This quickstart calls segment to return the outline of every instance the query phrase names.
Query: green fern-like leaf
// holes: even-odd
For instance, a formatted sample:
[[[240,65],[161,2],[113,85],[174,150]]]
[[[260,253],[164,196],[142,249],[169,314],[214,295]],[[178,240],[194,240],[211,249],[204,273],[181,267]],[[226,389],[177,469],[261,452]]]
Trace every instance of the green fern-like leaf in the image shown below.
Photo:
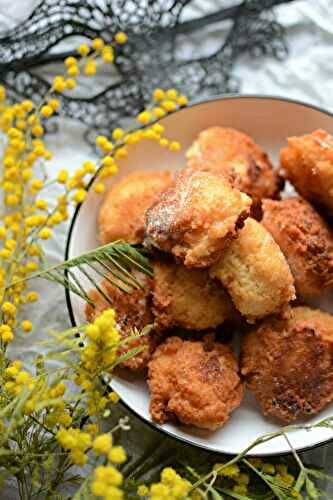
[[[135,272],[138,271],[148,276],[152,276],[152,269],[147,258],[144,254],[142,250],[122,241],[115,241],[73,258],[56,265],[50,266],[45,266],[37,272],[32,274],[23,280],[18,281],[11,283],[6,287],[9,288],[20,282],[39,278],[43,278],[61,285],[84,300],[89,304],[94,305],[82,283],[82,278],[98,291],[109,304],[112,305],[110,299],[98,282],[100,278],[105,280],[125,293],[127,293],[134,288],[142,288],[142,285]]]

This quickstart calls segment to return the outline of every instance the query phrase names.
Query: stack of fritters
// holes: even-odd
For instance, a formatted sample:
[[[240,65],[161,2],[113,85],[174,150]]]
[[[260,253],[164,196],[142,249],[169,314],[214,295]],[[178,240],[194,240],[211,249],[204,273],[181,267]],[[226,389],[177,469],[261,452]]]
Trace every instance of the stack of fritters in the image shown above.
[[[154,273],[154,279],[138,276],[144,287],[125,294],[105,281],[101,285],[112,301],[123,338],[131,334],[134,326],[140,330],[147,324],[153,325],[150,333],[131,341],[122,351],[142,344],[144,350],[123,364],[129,369],[146,371],[151,395],[151,417],[159,423],[174,420],[208,429],[215,429],[223,425],[241,402],[244,382],[255,395],[265,415],[287,422],[318,412],[333,399],[333,317],[318,310],[293,305],[320,294],[333,286],[333,235],[326,219],[333,214],[333,138],[322,130],[306,136],[288,139],[288,146],[281,151],[281,165],[285,176],[303,197],[279,199],[284,183],[281,171],[275,170],[266,153],[245,134],[231,128],[213,127],[201,132],[187,153],[187,164],[173,177],[170,172],[134,172],[115,183],[105,197],[99,216],[99,236],[103,244],[120,238],[130,243],[141,244],[149,251]],[[235,330],[247,330],[246,323],[254,324],[250,333],[241,333],[241,354],[240,365],[228,342],[220,342],[221,333],[233,324]],[[91,319],[109,305],[97,291],[92,290],[95,308],[87,307],[87,318]],[[310,203],[320,209],[320,215]]]

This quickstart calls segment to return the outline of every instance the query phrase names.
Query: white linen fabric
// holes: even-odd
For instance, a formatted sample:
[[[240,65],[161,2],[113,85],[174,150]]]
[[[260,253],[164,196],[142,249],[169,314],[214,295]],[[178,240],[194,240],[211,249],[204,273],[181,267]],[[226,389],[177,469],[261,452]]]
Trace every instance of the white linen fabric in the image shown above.
[[[279,21],[286,27],[289,55],[283,62],[267,57],[254,60],[244,56],[238,60],[235,66],[235,74],[241,82],[241,92],[247,94],[260,94],[284,96],[303,100],[333,111],[333,28],[332,24],[333,12],[333,0],[300,0],[275,8]],[[32,333],[19,336],[11,348],[13,356],[23,359],[27,363],[43,348],[37,343],[45,337],[48,328],[63,330],[68,326],[69,320],[63,291],[55,285],[40,280],[34,288],[40,292],[40,301],[32,307],[34,328]],[[69,120],[62,123],[56,135],[50,135],[47,139],[48,146],[54,153],[54,157],[48,164],[53,176],[61,167],[72,171],[87,159],[94,159],[94,154],[82,137],[84,130],[80,124]],[[131,430],[123,435],[129,458],[129,467],[144,456],[150,460],[155,456],[173,456],[172,448],[182,449],[183,445],[174,441],[155,431],[130,413]],[[37,4],[38,0],[0,0],[0,31],[4,31],[26,17]],[[49,262],[58,262],[63,259],[68,229],[68,225],[58,227],[53,238],[46,245],[46,254]],[[304,461],[325,467],[326,472],[333,472],[333,443],[304,453]],[[9,500],[19,498],[14,484],[8,484],[5,490],[1,491],[0,497]],[[225,1],[197,0],[201,11],[210,10],[219,4],[224,7]],[[215,46],[218,30],[211,29],[205,43],[205,50]],[[95,80],[87,80],[82,92],[97,90]],[[43,196],[51,204],[58,189],[54,187]],[[115,421],[121,414],[128,414],[127,410],[118,405],[114,417]],[[50,76],[56,73],[56,68],[49,68],[43,71],[43,76]],[[204,452],[193,448],[192,453],[201,453],[204,460]],[[103,85],[100,78],[98,85]]]

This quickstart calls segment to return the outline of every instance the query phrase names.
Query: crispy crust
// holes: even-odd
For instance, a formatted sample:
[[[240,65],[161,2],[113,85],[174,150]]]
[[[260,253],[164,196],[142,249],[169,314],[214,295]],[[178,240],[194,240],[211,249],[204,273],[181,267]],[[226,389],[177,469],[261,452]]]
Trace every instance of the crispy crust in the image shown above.
[[[286,257],[294,277],[297,294],[304,298],[318,295],[333,285],[333,235],[328,225],[309,203],[300,198],[291,198],[280,201],[264,200],[263,205],[263,218],[262,223],[272,235]]]
[[[201,428],[214,430],[222,426],[228,419],[231,412],[239,406],[243,396],[243,387],[238,372],[238,364],[229,346],[212,342],[207,344],[201,341],[184,341],[177,337],[171,337],[158,347],[149,363],[148,382],[151,394],[151,400],[150,409],[152,417],[156,422],[161,423],[176,419],[185,424]]]
[[[160,198],[147,212],[145,244],[148,248],[157,248],[163,251],[172,253],[188,267],[207,267],[216,260],[227,243],[236,233],[249,213],[251,201],[248,196],[235,189],[221,176],[212,174],[208,172],[193,171],[192,169],[184,169],[179,172],[173,185],[162,194]]]
[[[264,414],[285,423],[316,414],[328,403],[333,399],[333,317],[327,313],[305,307],[298,307],[292,309],[289,319],[280,320],[270,319],[264,321],[260,327],[245,337],[242,344],[241,371],[245,378],[247,386],[254,394]]]
[[[170,171],[156,171],[152,172],[139,170],[129,174],[113,185],[107,193],[100,209],[98,221],[99,225],[99,239],[102,244],[121,239],[130,243],[135,244],[142,242],[144,232],[145,212],[165,189],[171,184],[172,179],[172,175]]]
[[[172,259],[154,261],[154,277],[153,310],[155,318],[155,325],[158,330],[162,330],[178,326],[190,330],[202,330],[216,327],[225,321],[233,319],[235,312],[231,301],[221,285],[210,278],[207,270],[199,269],[189,269],[180,264],[175,263]]]
[[[237,189],[246,193],[253,199],[253,209],[259,206],[261,198],[278,198],[280,192],[283,187],[283,180],[273,166],[267,154],[247,135],[237,130],[231,128],[217,127],[212,127],[202,131],[196,140],[187,152],[188,163],[191,167],[225,175]]]
[[[101,286],[112,302],[112,306],[116,312],[116,319],[122,338],[126,338],[131,334],[134,327],[139,330],[143,328],[147,325],[153,323],[153,318],[150,306],[150,302],[152,286],[152,280],[143,275],[139,275],[140,282],[144,285],[144,290],[138,289],[133,289],[129,293],[125,293],[113,286],[106,280],[102,282]],[[135,371],[145,369],[160,340],[160,336],[153,330],[148,334],[132,341],[121,348],[119,352],[122,354],[135,347],[144,346],[145,349],[133,357],[123,362],[121,365]],[[95,288],[88,293],[95,305],[95,309],[89,305],[86,306],[86,317],[89,322],[94,320],[102,311],[111,307],[108,303]]]
[[[299,194],[312,203],[324,213],[330,216],[333,216],[333,137],[324,130],[319,129],[307,135],[288,138],[288,146],[282,149],[280,153],[280,162],[287,178],[295,187]]]
[[[238,235],[225,250],[219,260],[210,270],[210,275],[220,280],[228,291],[236,307],[246,318],[250,322],[274,313],[278,313],[284,309],[290,301],[295,298],[295,292],[292,276],[286,259],[268,231],[259,223],[250,217],[245,223],[244,227],[239,231]]]

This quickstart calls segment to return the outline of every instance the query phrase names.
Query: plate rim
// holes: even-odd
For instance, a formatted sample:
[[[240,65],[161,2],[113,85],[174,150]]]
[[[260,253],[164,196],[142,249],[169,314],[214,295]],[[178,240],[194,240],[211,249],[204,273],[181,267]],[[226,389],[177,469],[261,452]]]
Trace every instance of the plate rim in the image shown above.
[[[232,93],[228,94],[217,94],[203,98],[195,99],[191,101],[188,105],[169,114],[175,114],[187,109],[211,102],[223,100],[228,100],[251,99],[279,101],[298,105],[318,111],[333,118],[333,112],[321,106],[297,99],[277,95],[261,94],[243,94]],[[177,436],[153,421],[148,420],[137,411],[126,403],[120,399],[120,403],[131,413],[141,420],[145,424],[154,430],[175,440],[182,442],[191,447],[202,449],[211,453],[223,454],[234,457],[235,453],[217,451],[203,444],[193,443],[189,438]],[[74,227],[81,208],[84,202],[77,205],[71,218],[66,240],[64,259],[68,260],[70,257],[69,253]],[[70,321],[73,327],[77,327],[72,305],[70,291],[65,288],[65,299]],[[333,441],[333,436],[311,445],[297,448],[297,453],[300,453],[312,450],[329,443]],[[253,454],[248,452],[247,456],[264,457],[274,456],[279,457],[288,455],[292,452],[291,451],[271,452],[260,452]],[[99,169],[89,182],[87,186],[87,192],[90,189],[98,174]]]

